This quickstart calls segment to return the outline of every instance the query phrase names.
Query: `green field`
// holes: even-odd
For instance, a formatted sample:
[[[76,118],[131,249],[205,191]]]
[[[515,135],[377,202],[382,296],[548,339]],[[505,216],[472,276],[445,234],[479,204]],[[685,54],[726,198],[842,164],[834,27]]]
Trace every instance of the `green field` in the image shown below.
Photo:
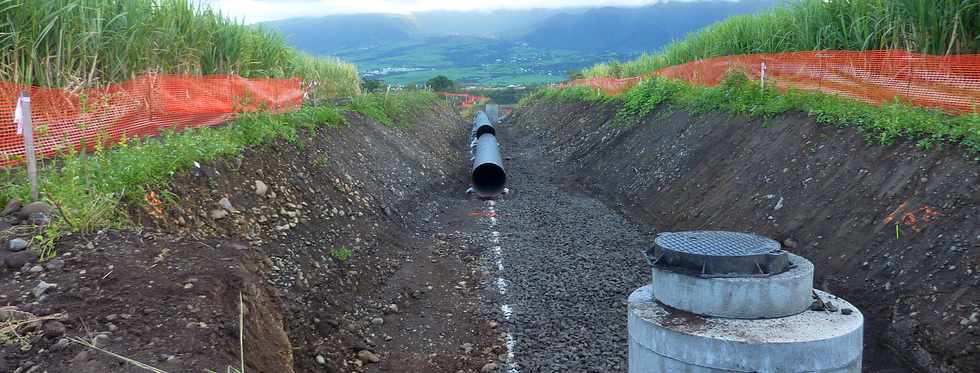
[[[356,64],[363,77],[367,79],[381,79],[391,84],[404,85],[423,82],[437,75],[444,75],[463,85],[533,85],[559,82],[567,79],[568,70],[578,70],[601,61],[619,58],[630,58],[636,55],[617,53],[590,53],[574,51],[536,49],[523,43],[471,36],[440,36],[375,46],[367,46],[339,51],[334,55]]]

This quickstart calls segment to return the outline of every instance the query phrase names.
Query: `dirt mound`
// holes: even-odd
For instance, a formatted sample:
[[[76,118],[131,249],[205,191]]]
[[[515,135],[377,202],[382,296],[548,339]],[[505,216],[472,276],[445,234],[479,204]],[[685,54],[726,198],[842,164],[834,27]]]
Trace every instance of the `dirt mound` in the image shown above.
[[[810,258],[817,267],[816,287],[841,295],[858,305],[867,317],[865,364],[868,371],[906,371],[908,365],[932,372],[980,372],[980,291],[980,170],[977,156],[957,147],[925,153],[906,143],[886,147],[866,143],[855,130],[820,126],[801,114],[786,115],[767,121],[742,119],[716,114],[693,116],[681,111],[659,110],[632,127],[612,124],[617,108],[614,104],[563,103],[538,101],[515,113],[511,121],[527,136],[539,136],[549,143],[547,149],[568,188],[589,190],[636,221],[662,231],[697,229],[722,229],[757,232],[779,239],[792,251]],[[901,356],[905,362],[894,362],[889,355]]]
[[[476,311],[449,313],[441,320],[425,316],[434,308],[466,309],[454,297],[476,292],[476,280],[460,287],[459,281],[469,279],[476,265],[457,234],[416,235],[418,225],[435,213],[426,202],[430,193],[460,193],[466,189],[466,125],[447,107],[438,106],[418,114],[404,126],[386,127],[352,113],[339,128],[321,128],[296,142],[281,142],[244,152],[240,157],[203,165],[175,178],[170,188],[154,192],[163,203],[160,211],[132,205],[130,214],[145,227],[142,231],[109,231],[67,239],[57,245],[61,257],[36,268],[32,261],[20,268],[0,270],[0,302],[39,316],[66,313],[64,320],[18,328],[23,339],[0,346],[1,372],[135,372],[144,370],[97,351],[69,342],[68,337],[82,338],[115,353],[167,371],[222,371],[239,365],[239,312],[244,312],[244,357],[249,372],[320,372],[412,369],[437,372],[476,371],[496,352],[491,332]],[[424,356],[401,354],[389,341],[412,343],[413,335],[401,335],[399,329],[428,328],[435,323],[469,331],[465,333],[452,330]],[[58,285],[39,297],[30,292],[41,281]],[[463,354],[456,350],[465,343],[472,347]],[[405,271],[422,273],[406,280]],[[436,254],[443,260],[438,264],[428,259]]]

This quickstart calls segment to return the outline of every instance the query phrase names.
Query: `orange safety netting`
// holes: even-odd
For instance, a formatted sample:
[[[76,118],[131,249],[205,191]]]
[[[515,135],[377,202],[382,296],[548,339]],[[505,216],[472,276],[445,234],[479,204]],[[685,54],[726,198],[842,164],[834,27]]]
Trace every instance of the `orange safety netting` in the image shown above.
[[[79,148],[84,145],[90,148],[100,142],[104,145],[116,143],[121,139],[155,135],[170,129],[178,131],[188,128],[217,125],[228,121],[237,113],[264,110],[279,112],[293,110],[301,106],[304,94],[300,79],[249,79],[227,75],[193,76],[151,74],[138,77],[129,81],[105,87],[70,91],[64,89],[31,87],[28,91],[30,95],[35,148],[38,156],[44,157]],[[24,137],[17,133],[13,118],[18,96],[23,87],[9,82],[0,82],[0,116],[5,124],[0,126],[0,165],[8,166],[20,162],[25,154]]]
[[[943,56],[924,55],[900,50],[879,51],[819,51],[727,56],[697,61],[665,68],[646,74],[684,80],[698,85],[717,86],[729,71],[740,71],[753,80],[761,80],[764,66],[765,84],[784,89],[814,90],[848,97],[872,104],[878,104],[898,100],[917,106],[937,108],[953,114],[971,113],[980,108],[980,54]],[[588,85],[612,95],[622,93],[638,83],[642,77],[621,79],[604,78],[582,79],[568,83],[568,85]]]

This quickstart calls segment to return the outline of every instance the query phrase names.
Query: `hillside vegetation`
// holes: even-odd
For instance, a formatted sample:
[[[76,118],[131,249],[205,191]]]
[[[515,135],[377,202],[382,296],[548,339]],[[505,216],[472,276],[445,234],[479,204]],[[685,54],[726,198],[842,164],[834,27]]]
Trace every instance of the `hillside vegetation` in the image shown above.
[[[585,71],[585,75],[591,77],[611,76],[616,77],[635,76],[664,67],[712,57],[741,54],[819,50],[859,50],[900,49],[935,55],[971,53],[980,52],[980,2],[969,0],[797,0],[769,11],[753,15],[734,16],[689,35],[686,39],[669,44],[658,52],[644,55],[635,60],[623,63],[615,62],[599,64]]]
[[[522,100],[522,107],[535,99],[611,103],[619,107],[615,119],[617,125],[632,125],[640,122],[664,105],[671,107],[667,111],[678,109],[697,114],[719,112],[763,118],[766,122],[772,117],[792,111],[804,112],[821,124],[856,128],[869,141],[883,145],[889,145],[900,139],[913,140],[920,149],[928,150],[950,144],[957,144],[973,152],[980,152],[980,114],[976,113],[959,116],[951,116],[935,110],[914,107],[898,103],[876,106],[832,95],[792,90],[783,93],[769,86],[763,90],[757,82],[748,79],[743,75],[735,73],[728,75],[718,87],[700,87],[684,81],[655,77],[645,80],[621,96],[606,96],[584,86],[561,89],[544,89]]]
[[[206,6],[190,0],[0,0],[0,80],[31,85],[72,88],[97,86],[126,80],[136,75],[149,72],[193,74],[236,74],[246,77],[299,77],[318,80],[325,94],[351,95],[358,92],[359,82],[356,67],[332,58],[313,58],[292,48],[277,34],[259,27],[248,26],[227,18]]]

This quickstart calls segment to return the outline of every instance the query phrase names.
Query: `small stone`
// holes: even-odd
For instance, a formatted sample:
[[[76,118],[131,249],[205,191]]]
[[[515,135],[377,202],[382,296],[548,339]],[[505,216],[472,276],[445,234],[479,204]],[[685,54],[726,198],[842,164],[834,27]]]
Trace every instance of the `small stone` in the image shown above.
[[[19,269],[28,263],[32,263],[36,260],[38,255],[33,252],[29,251],[21,251],[8,255],[3,259],[3,263],[7,268],[17,270],[15,269]]]
[[[107,327],[110,332],[114,332],[118,330],[118,328],[115,324],[109,323],[107,326]]]
[[[464,354],[469,355],[473,350],[473,345],[470,343],[465,343],[460,346],[460,348]]]
[[[27,218],[31,216],[31,214],[38,213],[50,214],[52,210],[52,206],[45,202],[38,201],[30,203],[22,207],[17,213],[18,216],[22,218]]]
[[[38,265],[33,265],[29,270],[30,273],[39,273],[44,271],[44,269],[42,266]]]
[[[255,180],[255,194],[259,196],[264,196],[267,192],[268,190],[268,186],[263,182],[259,180]]]
[[[114,321],[118,319],[120,317],[116,314],[110,314],[105,317],[105,319],[108,321]]]
[[[215,209],[210,211],[209,215],[212,219],[217,220],[223,219],[229,215],[229,212],[225,210],[221,209]]]
[[[488,323],[490,328],[495,328],[499,327],[499,323],[496,321],[491,321]]]
[[[849,308],[842,308],[841,311],[842,314],[845,315],[849,315],[853,313],[853,310]]]
[[[481,373],[489,373],[494,372],[497,370],[498,366],[496,363],[486,363],[481,369]]]
[[[788,238],[783,241],[783,246],[789,249],[795,249],[799,247],[799,243],[795,240],[791,238]]]
[[[381,360],[376,354],[370,351],[366,350],[362,350],[357,353],[357,358],[363,362],[368,363],[377,363]]]
[[[43,332],[45,336],[51,338],[55,338],[60,337],[65,334],[66,330],[66,326],[59,321],[53,320],[49,320],[42,325]]]
[[[13,252],[17,252],[25,250],[29,243],[25,240],[20,238],[16,238],[9,241],[9,250]]]
[[[48,214],[39,212],[29,214],[27,221],[29,224],[41,227],[47,225],[50,221]]]
[[[395,304],[389,304],[385,307],[384,311],[389,314],[391,314],[398,313],[399,309],[397,305]]]
[[[192,289],[194,287],[193,283],[187,283],[183,285],[184,290],[185,289]]]
[[[321,355],[317,355],[315,358],[317,364],[322,365],[326,365],[326,361],[325,357]]]
[[[45,264],[45,268],[49,270],[55,271],[56,270],[61,270],[65,266],[65,262],[62,260],[51,260]]]
[[[384,319],[380,317],[376,317],[371,320],[371,323],[374,325],[383,325],[384,323]]]
[[[71,341],[66,338],[62,338],[48,349],[52,352],[58,352],[63,350],[68,347],[71,343]]]
[[[89,354],[88,350],[83,350],[78,353],[72,358],[72,362],[77,363],[81,363],[87,361],[89,358]]]
[[[46,293],[49,289],[57,287],[57,284],[44,282],[45,281],[41,281],[31,290],[35,297],[40,297]]]
[[[228,211],[231,212],[235,211],[230,201],[227,197],[224,197],[220,199],[218,203],[223,209]]]
[[[98,347],[102,347],[106,346],[109,342],[110,338],[108,334],[98,334],[93,338],[92,343],[94,346]]]

